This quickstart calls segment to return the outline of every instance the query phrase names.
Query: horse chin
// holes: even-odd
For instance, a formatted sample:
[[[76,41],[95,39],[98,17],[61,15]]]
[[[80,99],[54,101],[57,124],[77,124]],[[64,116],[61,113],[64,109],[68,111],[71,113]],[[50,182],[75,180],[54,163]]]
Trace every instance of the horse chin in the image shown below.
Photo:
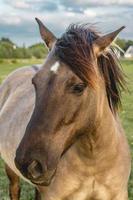
[[[34,184],[40,186],[45,186],[45,187],[50,185],[52,180],[51,178],[51,180],[43,181],[30,181]]]

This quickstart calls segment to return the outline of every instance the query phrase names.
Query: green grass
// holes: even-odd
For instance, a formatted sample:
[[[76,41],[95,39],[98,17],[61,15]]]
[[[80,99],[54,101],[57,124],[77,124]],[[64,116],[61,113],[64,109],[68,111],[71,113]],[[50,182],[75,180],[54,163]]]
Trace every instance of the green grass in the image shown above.
[[[20,67],[29,65],[42,63],[45,62],[41,59],[9,59],[7,60],[0,60],[0,82],[12,71]]]
[[[124,71],[126,74],[128,78],[127,80],[129,92],[123,94],[122,103],[123,107],[122,111],[120,115],[122,120],[122,123],[126,132],[126,133],[130,146],[132,157],[133,158],[133,60],[127,61],[126,60],[122,62],[122,64]],[[129,186],[129,200],[133,200],[133,159],[132,160],[132,172],[130,177]]]
[[[121,61],[122,63],[123,69],[128,78],[128,85],[129,93],[123,93],[122,103],[123,107],[123,108],[120,114],[122,122],[123,125],[126,132],[127,137],[129,142],[132,155],[133,158],[133,60],[123,60]],[[13,70],[17,68],[22,66],[34,64],[44,62],[41,60],[35,60],[31,59],[33,60],[10,60],[4,61],[0,60],[0,82]],[[5,175],[4,169],[4,165],[3,161],[0,161],[0,200],[9,200],[8,193],[8,181]],[[32,186],[22,181],[21,182],[22,191],[21,196],[21,200],[29,200],[33,199],[34,193]],[[133,200],[133,169],[130,177],[129,186],[129,200]]]

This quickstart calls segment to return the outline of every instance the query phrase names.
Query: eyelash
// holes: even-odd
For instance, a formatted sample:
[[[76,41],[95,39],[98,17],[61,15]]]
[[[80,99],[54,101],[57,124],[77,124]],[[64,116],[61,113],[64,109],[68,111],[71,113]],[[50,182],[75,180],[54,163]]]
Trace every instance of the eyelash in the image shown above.
[[[86,87],[87,86],[83,83],[78,83],[80,84],[76,84],[71,87],[72,93],[79,95],[82,95],[84,90]]]

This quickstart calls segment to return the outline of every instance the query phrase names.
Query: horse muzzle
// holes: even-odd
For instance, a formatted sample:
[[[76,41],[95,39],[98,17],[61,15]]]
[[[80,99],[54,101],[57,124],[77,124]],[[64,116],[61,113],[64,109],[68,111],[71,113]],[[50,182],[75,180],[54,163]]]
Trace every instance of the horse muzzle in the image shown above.
[[[47,166],[36,160],[31,161],[33,162],[27,163],[19,163],[15,157],[15,162],[16,166],[22,174],[22,175],[28,179],[34,184],[44,186],[48,186],[50,184],[53,177],[55,175],[56,169],[47,169]]]
[[[51,182],[52,179],[55,174],[56,170],[55,169],[51,170],[47,169],[46,165],[44,170],[44,168],[43,168],[39,162],[35,161],[33,161],[28,167],[27,169],[28,173],[28,179],[30,179],[32,183],[39,185],[48,186]]]

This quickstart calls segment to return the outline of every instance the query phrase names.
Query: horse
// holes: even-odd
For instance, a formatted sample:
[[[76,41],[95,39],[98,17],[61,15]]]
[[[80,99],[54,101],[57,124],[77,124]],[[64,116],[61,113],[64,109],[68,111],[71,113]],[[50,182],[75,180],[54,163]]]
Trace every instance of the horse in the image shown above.
[[[128,194],[127,189],[131,166],[130,152],[126,138],[118,115],[118,111],[121,100],[121,92],[125,85],[124,75],[111,45],[118,34],[124,27],[105,35],[102,35],[96,31],[94,27],[88,25],[76,24],[70,25],[64,34],[58,40],[54,35],[40,20],[36,18],[38,23],[41,36],[49,50],[47,58],[41,69],[37,71],[34,75],[27,77],[27,82],[24,82],[20,76],[21,81],[20,85],[16,84],[8,98],[7,97],[8,89],[5,93],[4,104],[2,102],[2,113],[0,118],[3,130],[0,134],[0,150],[3,158],[16,173],[37,186],[39,192],[42,200],[128,200]]]
[[[10,199],[13,200],[19,200],[20,198],[20,186],[19,184],[20,180],[19,176],[20,177],[24,178],[17,169],[14,164],[14,159],[17,146],[20,142],[23,135],[25,131],[25,128],[27,124],[33,109],[35,100],[35,94],[34,89],[31,83],[32,78],[39,69],[42,66],[37,66],[27,67],[23,67],[12,72],[0,86],[0,150],[1,156],[4,160],[5,162],[5,171],[9,179],[10,184],[9,185],[9,191]],[[40,199],[39,194],[37,190],[35,190],[35,200],[39,200]],[[26,104],[26,101],[30,103]]]

